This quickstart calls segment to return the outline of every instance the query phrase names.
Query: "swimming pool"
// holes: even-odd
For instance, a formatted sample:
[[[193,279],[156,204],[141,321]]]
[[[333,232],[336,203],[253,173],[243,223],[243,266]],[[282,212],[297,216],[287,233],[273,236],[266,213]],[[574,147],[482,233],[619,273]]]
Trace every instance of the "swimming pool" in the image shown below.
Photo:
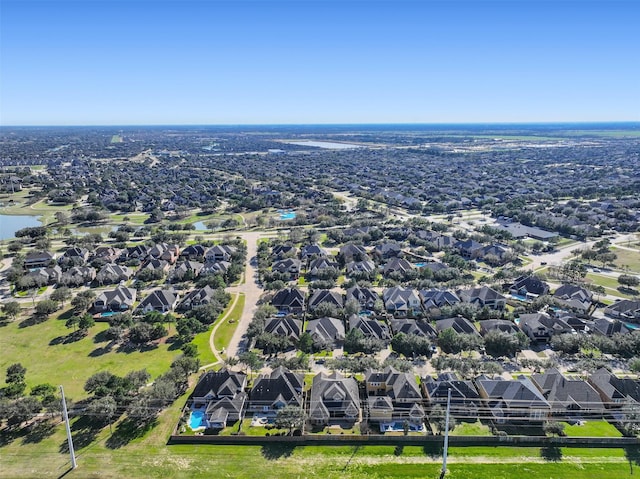
[[[104,317],[109,317],[118,314],[117,312],[109,311],[105,312],[104,312],[99,316]]]
[[[190,415],[189,422],[189,427],[193,430],[204,427],[203,421],[204,415],[205,414],[201,411],[192,411]]]
[[[279,216],[281,220],[288,220],[295,219],[296,217],[296,213],[291,211],[292,212],[281,212]]]
[[[511,297],[519,301],[527,302],[528,300],[529,299],[525,296],[515,294],[511,294]]]
[[[421,268],[425,266],[426,266],[426,262],[417,262],[419,263],[415,263],[415,266],[419,268]]]

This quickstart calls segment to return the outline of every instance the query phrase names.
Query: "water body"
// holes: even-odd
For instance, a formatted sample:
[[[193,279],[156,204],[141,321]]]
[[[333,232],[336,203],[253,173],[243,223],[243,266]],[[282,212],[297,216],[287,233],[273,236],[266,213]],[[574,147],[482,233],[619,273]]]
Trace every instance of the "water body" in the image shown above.
[[[0,214],[0,240],[10,239],[15,237],[15,232],[26,227],[37,227],[42,225],[37,216],[23,215],[6,215]]]
[[[345,143],[341,143],[321,141],[313,141],[310,140],[306,141],[288,141],[285,143],[302,146],[323,148],[326,149],[351,149],[359,148],[363,147],[360,145]]]

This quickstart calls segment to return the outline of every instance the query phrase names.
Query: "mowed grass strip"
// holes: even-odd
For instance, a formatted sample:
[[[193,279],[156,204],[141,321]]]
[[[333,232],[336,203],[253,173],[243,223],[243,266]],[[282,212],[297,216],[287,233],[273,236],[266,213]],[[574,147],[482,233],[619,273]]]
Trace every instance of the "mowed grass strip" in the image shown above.
[[[214,345],[219,352],[227,349],[235,331],[244,309],[245,303],[245,295],[240,292],[235,305],[229,314],[219,326],[214,335]]]
[[[232,294],[230,302],[212,325],[204,332],[196,335],[192,342],[192,343],[196,345],[198,349],[198,357],[203,365],[208,364],[215,363],[217,360],[215,356],[211,350],[209,341],[212,329],[218,324],[218,322],[228,314],[230,315],[234,314],[228,310],[233,306],[234,302],[235,294]],[[224,327],[221,324],[219,328]],[[244,305],[244,297],[242,299]],[[241,300],[238,297],[238,302]]]

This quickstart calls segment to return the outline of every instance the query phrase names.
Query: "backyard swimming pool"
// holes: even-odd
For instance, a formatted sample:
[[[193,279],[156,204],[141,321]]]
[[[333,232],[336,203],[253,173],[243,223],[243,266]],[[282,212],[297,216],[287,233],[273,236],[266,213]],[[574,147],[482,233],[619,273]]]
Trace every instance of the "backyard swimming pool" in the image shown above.
[[[189,423],[189,427],[193,430],[203,427],[204,427],[203,423],[204,413],[201,411],[192,411],[190,415]]]
[[[284,212],[286,211],[279,211],[279,216],[280,220],[288,220],[295,219],[296,217],[296,213],[292,211]]]

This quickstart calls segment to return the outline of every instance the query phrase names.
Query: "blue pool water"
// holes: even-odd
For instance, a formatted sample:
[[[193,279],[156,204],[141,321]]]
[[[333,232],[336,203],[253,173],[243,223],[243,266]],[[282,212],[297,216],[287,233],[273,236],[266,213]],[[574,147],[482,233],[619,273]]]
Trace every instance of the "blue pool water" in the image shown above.
[[[373,315],[373,312],[368,310],[362,310],[364,311],[360,311],[359,314],[361,316],[369,316]]]
[[[636,324],[628,323],[624,323],[624,324],[628,329],[635,330],[640,330],[640,326]]]
[[[419,268],[421,268],[425,266],[427,264],[424,262],[418,262],[420,263],[415,263],[415,266]]]
[[[296,213],[292,211],[287,212],[281,211],[283,212],[278,212],[280,213],[279,216],[281,220],[288,220],[295,219],[296,217]]]
[[[109,317],[119,313],[111,311],[110,311],[105,312],[101,313],[101,317]]]
[[[525,302],[528,301],[528,298],[524,297],[526,296],[511,294],[511,297],[514,299]]]
[[[190,416],[189,423],[189,427],[193,430],[197,429],[198,428],[203,427],[203,421],[204,413],[201,411],[192,411]]]

